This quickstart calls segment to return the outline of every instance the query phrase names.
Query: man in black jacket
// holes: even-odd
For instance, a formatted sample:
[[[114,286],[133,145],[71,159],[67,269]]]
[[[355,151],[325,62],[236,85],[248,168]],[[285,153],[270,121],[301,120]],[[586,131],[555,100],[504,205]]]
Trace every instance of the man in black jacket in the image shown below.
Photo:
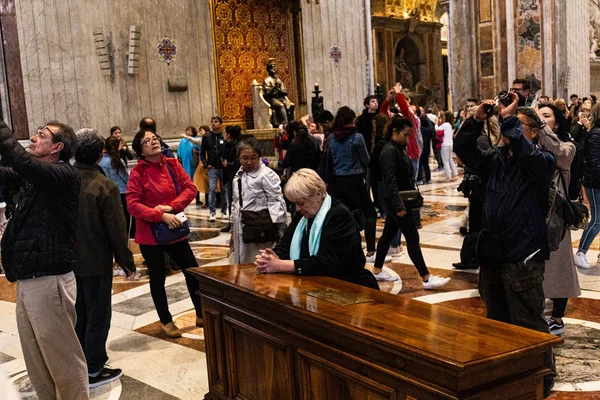
[[[75,166],[79,171],[81,178],[81,189],[79,199],[79,213],[77,227],[77,239],[75,245],[77,263],[74,269],[77,283],[77,294],[76,307],[77,315],[76,332],[84,352],[88,368],[90,388],[112,382],[122,375],[122,370],[105,367],[107,361],[106,344],[111,322],[111,303],[113,272],[113,254],[117,263],[133,277],[136,273],[132,254],[128,247],[128,240],[124,213],[118,187],[102,173],[97,163],[102,156],[104,142],[95,130],[83,129],[77,132],[77,148],[75,156]]]
[[[479,279],[479,292],[485,304],[488,318],[543,332],[549,333],[548,325],[544,317],[545,300],[543,286],[545,260],[550,259],[545,218],[548,192],[555,167],[555,159],[551,154],[541,150],[535,143],[536,137],[526,137],[521,121],[515,116],[519,99],[516,94],[512,93],[512,102],[507,108],[500,103],[501,131],[505,145],[501,151],[481,152],[477,147],[477,140],[481,135],[486,117],[485,103],[479,106],[474,116],[466,120],[455,138],[454,150],[463,163],[488,183],[483,208],[483,227],[491,229],[499,235],[496,245],[501,248],[504,255],[504,262],[496,267],[481,264]],[[553,384],[553,376],[546,376],[544,380],[544,392],[547,397]],[[546,367],[554,369],[552,351],[545,353]]]
[[[220,182],[221,192],[224,192],[226,185],[223,179],[223,162],[222,155],[224,147],[224,140],[222,130],[222,119],[218,116],[211,117],[212,131],[207,134],[203,137],[200,154],[201,161],[208,172],[209,184],[209,199],[210,222],[214,222],[216,215],[216,194],[217,180]],[[226,196],[222,196],[221,201],[221,210],[222,216],[227,216],[227,205]]]
[[[0,122],[0,155],[8,167],[0,167],[0,182],[18,193],[17,206],[1,240],[2,261],[9,281],[17,281],[16,318],[22,349],[30,380],[40,399],[89,399],[86,361],[74,328],[76,318],[75,301],[77,290],[73,269],[76,263],[75,244],[80,183],[79,172],[67,162],[73,156],[76,140],[73,129],[55,120],[37,129],[31,138],[29,153],[22,147],[4,122]]]

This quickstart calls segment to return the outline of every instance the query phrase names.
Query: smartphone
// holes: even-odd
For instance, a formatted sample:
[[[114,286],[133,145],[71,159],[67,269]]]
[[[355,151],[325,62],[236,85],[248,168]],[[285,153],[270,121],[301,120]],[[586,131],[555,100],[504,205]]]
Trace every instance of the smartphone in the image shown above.
[[[185,214],[183,213],[185,212],[181,212],[175,215],[182,223],[187,221],[188,220]]]

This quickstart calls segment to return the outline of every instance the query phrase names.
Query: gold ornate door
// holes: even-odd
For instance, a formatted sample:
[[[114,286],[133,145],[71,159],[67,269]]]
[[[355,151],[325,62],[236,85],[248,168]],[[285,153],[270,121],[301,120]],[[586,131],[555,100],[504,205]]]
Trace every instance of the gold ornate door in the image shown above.
[[[262,83],[267,74],[264,62],[269,58],[277,59],[278,74],[288,89],[289,97],[293,102],[297,101],[298,84],[297,80],[292,2],[280,0],[267,2],[259,0],[212,0],[211,3],[217,84],[217,95],[220,115],[226,123],[235,123],[245,126],[252,125],[252,98],[251,85],[254,80]]]

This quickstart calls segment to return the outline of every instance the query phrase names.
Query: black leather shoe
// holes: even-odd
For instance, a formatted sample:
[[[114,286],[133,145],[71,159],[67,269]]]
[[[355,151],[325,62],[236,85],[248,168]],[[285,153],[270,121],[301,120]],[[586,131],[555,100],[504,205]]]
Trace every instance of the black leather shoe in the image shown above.
[[[476,265],[470,265],[464,264],[461,262],[457,262],[459,263],[453,263],[452,266],[457,269],[461,270],[470,269],[475,269],[480,268]]]
[[[231,224],[228,224],[228,225],[220,230],[221,233],[229,233],[231,230]]]

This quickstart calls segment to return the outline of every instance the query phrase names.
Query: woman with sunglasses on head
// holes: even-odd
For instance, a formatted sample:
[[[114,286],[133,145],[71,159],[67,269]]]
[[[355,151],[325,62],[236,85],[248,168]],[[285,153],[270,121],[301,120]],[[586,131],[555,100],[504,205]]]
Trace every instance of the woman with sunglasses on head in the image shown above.
[[[182,226],[183,222],[178,215],[194,200],[197,191],[188,174],[176,158],[167,158],[161,154],[161,142],[155,132],[141,129],[134,138],[132,145],[140,160],[131,172],[126,195],[129,210],[136,220],[136,232],[135,241],[139,244],[141,253],[147,263],[151,295],[159,316],[163,331],[171,338],[181,337],[181,332],[173,322],[171,313],[169,311],[165,287],[165,252],[175,261],[185,276],[186,284],[196,312],[196,326],[203,327],[200,298],[196,292],[199,288],[198,281],[186,273],[186,268],[199,266],[185,234],[168,241],[159,243],[159,233],[167,229],[174,230]],[[152,225],[162,222],[166,225]]]

